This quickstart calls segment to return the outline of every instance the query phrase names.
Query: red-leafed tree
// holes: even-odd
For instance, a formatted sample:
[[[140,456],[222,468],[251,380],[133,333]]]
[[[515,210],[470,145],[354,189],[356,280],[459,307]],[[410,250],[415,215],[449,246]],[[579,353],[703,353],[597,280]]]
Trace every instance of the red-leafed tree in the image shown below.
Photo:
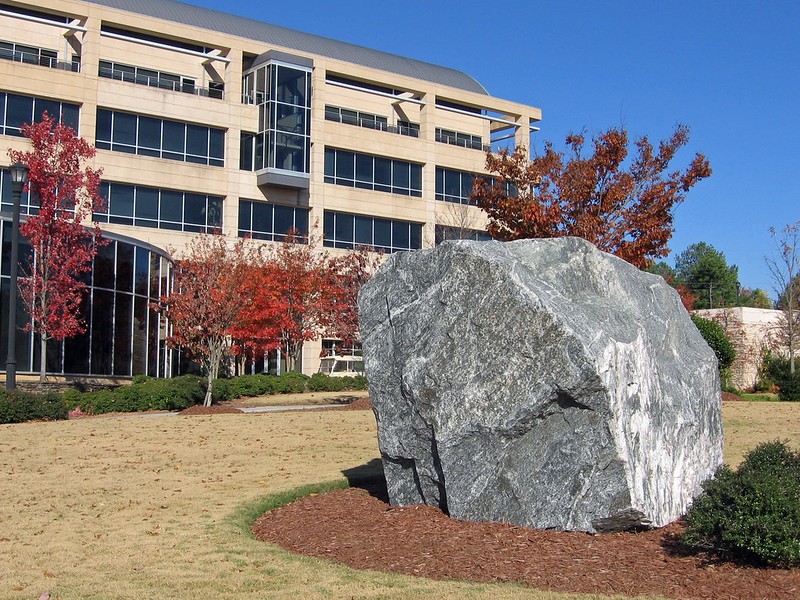
[[[645,136],[635,141],[635,154],[629,158],[629,139],[626,129],[611,129],[594,137],[590,154],[584,134],[573,134],[566,137],[567,152],[556,151],[550,142],[546,143],[542,154],[529,161],[524,148],[487,155],[486,168],[494,177],[493,181],[477,177],[472,198],[489,216],[488,233],[498,240],[571,236],[581,237],[641,268],[656,258],[666,256],[669,250],[667,244],[673,232],[673,209],[685,199],[686,194],[697,182],[711,175],[708,159],[698,153],[685,170],[666,173],[675,154],[690,141],[688,128],[679,124],[669,139],[660,142],[656,150]]]
[[[276,270],[271,263],[264,261],[263,254],[260,250],[254,250],[254,259],[241,286],[241,293],[249,308],[242,311],[230,330],[234,343],[233,350],[238,355],[244,355],[253,359],[279,347],[284,315],[286,311],[276,278]]]
[[[368,248],[358,248],[342,256],[333,258],[330,263],[334,279],[334,291],[333,296],[336,302],[331,318],[328,334],[342,341],[343,347],[352,346],[360,340],[359,333],[359,322],[357,302],[359,292],[364,283],[373,275],[382,260],[380,254],[371,253]]]
[[[315,339],[329,331],[332,325],[334,312],[339,303],[337,284],[327,253],[318,251],[313,240],[306,244],[298,243],[291,237],[278,246],[273,255],[265,265],[265,269],[271,271],[274,299],[277,304],[277,322],[280,347],[286,358],[288,372],[297,369],[303,343]]]
[[[253,307],[253,299],[244,293],[242,284],[250,274],[252,261],[251,254],[245,246],[245,240],[239,240],[234,244],[230,244],[225,236],[217,234],[200,234],[192,240],[176,264],[172,294],[161,298],[156,310],[167,318],[172,327],[171,335],[167,339],[168,345],[187,351],[191,357],[203,366],[208,378],[208,385],[204,402],[205,406],[211,406],[213,380],[218,377],[221,365],[229,356],[232,338],[231,331],[242,313],[246,313]]]
[[[47,348],[49,340],[62,340],[85,331],[85,324],[80,316],[79,309],[86,286],[82,276],[90,271],[97,247],[102,242],[98,226],[87,228],[83,224],[94,212],[102,209],[103,201],[98,192],[101,171],[83,165],[96,154],[94,148],[67,126],[56,122],[54,118],[44,112],[41,122],[23,125],[22,132],[32,143],[32,151],[9,151],[12,162],[22,162],[29,167],[28,190],[39,203],[38,213],[27,217],[20,225],[20,232],[31,244],[33,251],[31,262],[23,270],[25,274],[20,280],[20,296],[31,318],[26,328],[38,334],[41,342],[40,381],[46,380]]]
[[[305,342],[327,335],[340,339],[344,345],[351,345],[358,340],[357,296],[361,286],[371,275],[380,260],[379,255],[371,255],[364,248],[334,258],[316,248],[317,244],[313,237],[306,243],[299,243],[292,235],[270,253],[265,252],[258,267],[251,270],[241,289],[252,307],[242,314],[231,330],[238,351],[253,357],[264,352],[280,348],[286,358],[288,371],[295,370],[299,367],[300,352]]]

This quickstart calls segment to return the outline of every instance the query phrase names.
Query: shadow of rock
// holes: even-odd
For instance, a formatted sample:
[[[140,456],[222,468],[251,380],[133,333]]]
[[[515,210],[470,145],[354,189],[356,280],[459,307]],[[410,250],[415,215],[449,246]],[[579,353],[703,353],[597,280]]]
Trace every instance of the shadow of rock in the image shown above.
[[[383,470],[383,465],[381,459],[373,459],[367,463],[341,471],[347,479],[351,487],[365,490],[372,496],[388,504],[389,500],[385,477]]]

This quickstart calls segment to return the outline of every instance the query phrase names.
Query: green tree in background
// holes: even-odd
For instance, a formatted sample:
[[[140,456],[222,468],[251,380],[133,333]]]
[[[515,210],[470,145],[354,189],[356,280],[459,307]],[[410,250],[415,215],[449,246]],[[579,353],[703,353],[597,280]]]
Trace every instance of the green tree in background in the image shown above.
[[[676,282],[684,285],[694,294],[698,297],[694,309],[718,308],[736,306],[738,302],[738,267],[734,265],[728,266],[724,254],[718,251],[712,246],[704,242],[700,242],[690,246],[675,258]]]

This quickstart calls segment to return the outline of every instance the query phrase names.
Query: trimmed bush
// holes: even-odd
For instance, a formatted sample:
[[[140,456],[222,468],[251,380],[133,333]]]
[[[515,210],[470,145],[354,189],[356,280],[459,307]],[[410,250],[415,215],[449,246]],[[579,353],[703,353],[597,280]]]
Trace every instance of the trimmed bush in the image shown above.
[[[796,359],[796,369],[795,373],[791,373],[789,358],[782,358],[769,355],[764,357],[765,371],[768,379],[777,386],[779,399],[783,401],[795,401],[800,400],[800,359]]]
[[[205,395],[206,379],[195,375],[183,375],[169,379],[142,378],[128,386],[105,390],[101,390],[82,394],[70,391],[64,393],[64,397],[69,408],[79,407],[82,411],[92,414],[100,414],[110,412],[132,412],[150,410],[181,410],[202,402]]]
[[[714,352],[718,360],[719,368],[721,372],[729,368],[732,364],[736,357],[736,353],[730,341],[726,335],[722,327],[714,321],[695,316],[690,317],[703,337]]]
[[[42,394],[18,391],[8,393],[4,390],[0,390],[0,424],[19,423],[34,420],[62,420],[68,418],[68,407],[59,394],[50,392]]]
[[[737,471],[723,465],[713,478],[704,483],[702,495],[695,500],[686,517],[688,527],[681,540],[694,549],[714,552],[724,557],[777,566],[788,567],[800,565],[800,452],[792,452],[785,443],[773,442],[759,445],[747,455]]]

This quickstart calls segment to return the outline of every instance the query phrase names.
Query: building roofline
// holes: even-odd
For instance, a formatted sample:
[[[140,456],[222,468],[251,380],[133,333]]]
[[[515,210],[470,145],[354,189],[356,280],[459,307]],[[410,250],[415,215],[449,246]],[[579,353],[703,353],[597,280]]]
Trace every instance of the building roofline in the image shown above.
[[[90,3],[191,26],[309,53],[391,73],[405,76],[488,96],[488,91],[473,77],[461,71],[413,59],[275,25],[254,19],[232,15],[219,11],[172,0],[85,0]]]

